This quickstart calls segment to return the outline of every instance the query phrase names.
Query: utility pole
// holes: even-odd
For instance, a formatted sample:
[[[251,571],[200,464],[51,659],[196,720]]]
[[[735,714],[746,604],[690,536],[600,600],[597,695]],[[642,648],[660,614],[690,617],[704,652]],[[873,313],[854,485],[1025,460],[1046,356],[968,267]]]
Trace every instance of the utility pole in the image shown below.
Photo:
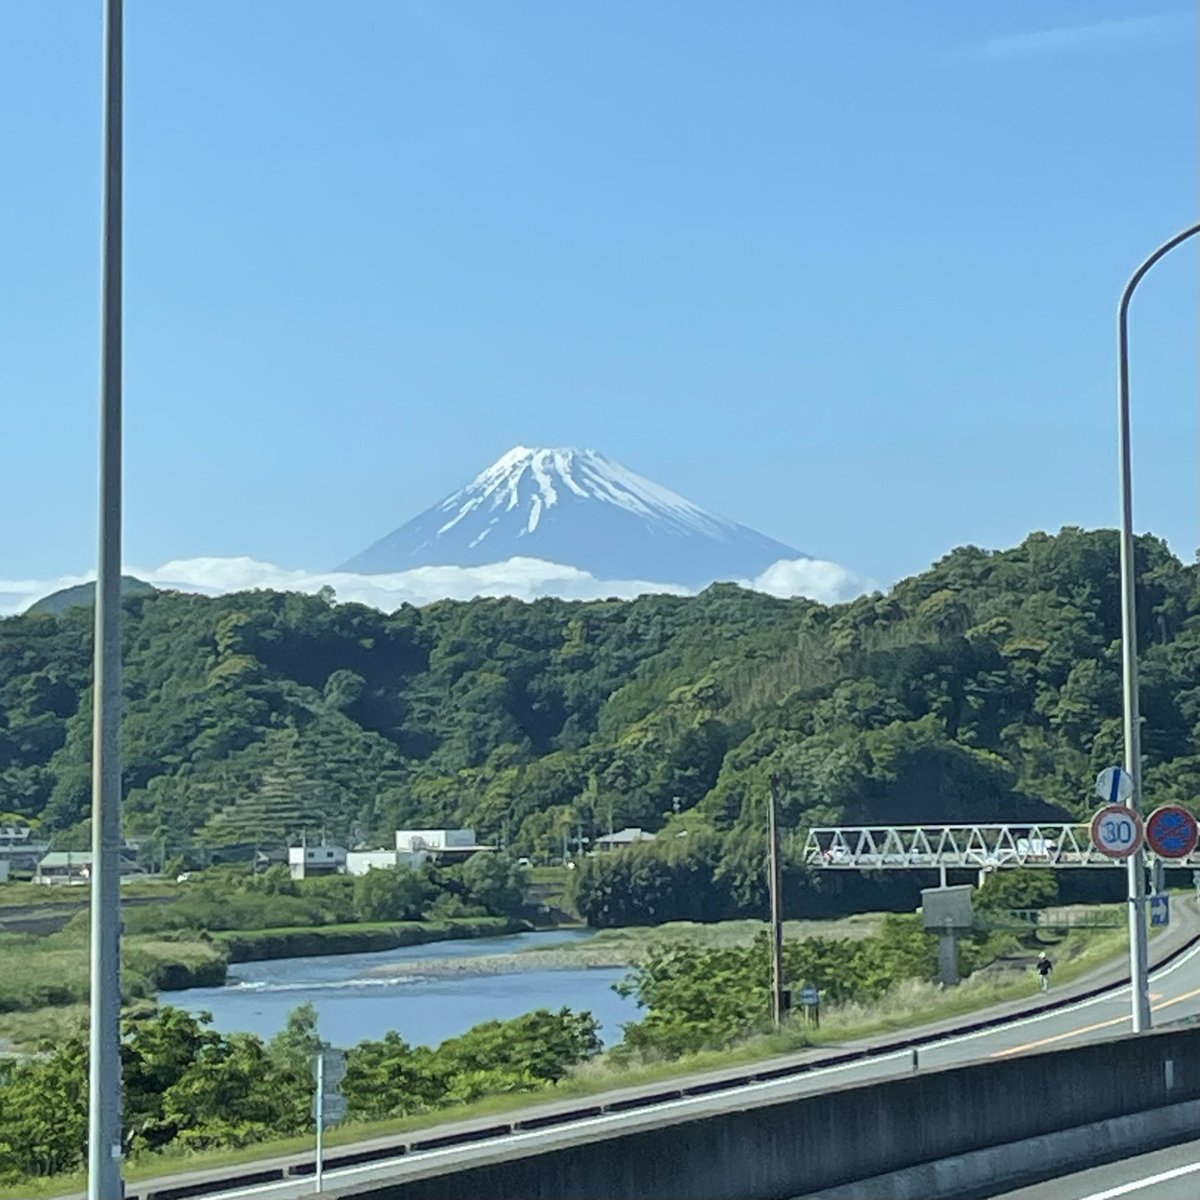
[[[1132,504],[1131,431],[1129,391],[1128,311],[1135,289],[1150,268],[1169,251],[1200,232],[1199,224],[1189,227],[1157,248],[1136,270],[1121,295],[1118,314],[1118,445],[1121,509],[1120,564],[1121,587],[1123,724],[1124,768],[1132,781],[1132,791],[1126,804],[1140,816],[1142,793],[1135,594],[1135,551]],[[1151,1028],[1151,1011],[1149,999],[1145,859],[1142,849],[1127,858],[1129,919],[1129,942],[1133,1033]]]
[[[122,134],[123,0],[105,0],[104,51],[101,421],[99,556],[95,603],[92,781],[92,875],[91,879],[88,1200],[122,1200],[122,1174],[120,993],[121,721],[121,607],[122,289]]]
[[[772,1023],[776,1029],[781,1029],[784,1017],[784,984],[782,954],[783,946],[779,821],[779,807],[781,796],[781,779],[777,774],[772,776],[769,803],[768,835],[769,849],[769,879],[772,957]]]

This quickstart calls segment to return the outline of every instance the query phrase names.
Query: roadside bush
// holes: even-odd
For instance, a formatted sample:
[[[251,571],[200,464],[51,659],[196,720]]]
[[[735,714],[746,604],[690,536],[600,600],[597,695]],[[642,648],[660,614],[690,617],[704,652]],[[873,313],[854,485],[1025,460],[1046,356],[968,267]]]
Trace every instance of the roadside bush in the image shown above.
[[[767,1028],[770,1010],[771,962],[768,934],[763,930],[749,946],[712,949],[674,947],[655,950],[616,986],[620,994],[634,997],[648,1015],[624,1027],[626,1049],[637,1053],[671,1057],[708,1048],[723,1048]],[[936,939],[922,930],[916,918],[888,914],[878,935],[862,939],[810,938],[784,943],[785,980],[794,989],[807,983],[818,988],[827,1003],[877,999],[902,979],[932,979],[936,969]]]

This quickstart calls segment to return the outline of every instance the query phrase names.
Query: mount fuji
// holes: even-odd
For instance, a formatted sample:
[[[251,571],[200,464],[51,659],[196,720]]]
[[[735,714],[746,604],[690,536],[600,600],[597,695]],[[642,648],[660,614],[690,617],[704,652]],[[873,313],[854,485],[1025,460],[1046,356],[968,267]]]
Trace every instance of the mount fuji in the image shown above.
[[[465,486],[342,564],[339,571],[366,574],[394,573],[427,566],[479,566],[521,557],[574,566],[600,579],[654,579],[698,589],[714,581],[753,578],[778,561],[808,558],[790,547],[709,511],[590,449],[516,447],[505,454]]]

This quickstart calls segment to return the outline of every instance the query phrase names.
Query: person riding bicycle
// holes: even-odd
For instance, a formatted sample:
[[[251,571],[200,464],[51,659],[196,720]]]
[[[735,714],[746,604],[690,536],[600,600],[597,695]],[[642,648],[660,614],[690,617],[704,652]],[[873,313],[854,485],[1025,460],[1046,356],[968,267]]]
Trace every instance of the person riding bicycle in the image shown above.
[[[1049,985],[1049,977],[1053,970],[1053,964],[1045,952],[1041,952],[1035,966],[1040,978],[1040,987],[1042,991],[1048,991]]]

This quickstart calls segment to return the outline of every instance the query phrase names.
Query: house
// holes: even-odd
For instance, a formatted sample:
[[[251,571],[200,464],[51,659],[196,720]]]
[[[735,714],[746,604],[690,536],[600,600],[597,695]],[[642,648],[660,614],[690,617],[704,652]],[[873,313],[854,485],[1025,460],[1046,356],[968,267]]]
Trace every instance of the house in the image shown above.
[[[289,873],[293,879],[304,879],[327,875],[340,874],[346,872],[348,851],[343,847],[327,845],[289,847],[288,854]]]
[[[10,873],[14,871],[35,871],[38,862],[49,849],[48,844],[34,840],[34,831],[27,825],[0,825],[0,870]],[[0,879],[6,877],[0,874]]]
[[[373,869],[419,868],[427,857],[426,852],[419,850],[410,852],[392,849],[376,849],[348,851],[346,863],[346,873],[353,875],[363,875]]]
[[[467,828],[455,829],[431,829],[399,830],[395,831],[395,846],[398,851],[421,852],[438,863],[453,863],[463,861],[477,852],[493,850],[494,846],[477,844],[475,830]]]
[[[34,882],[40,884],[56,884],[79,885],[88,883],[91,878],[94,857],[91,852],[75,851],[51,851],[44,855],[37,864]],[[123,878],[136,875],[146,875],[145,871],[129,858],[123,857],[120,862],[119,874]]]
[[[641,842],[654,840],[655,834],[643,830],[637,827],[627,827],[619,831],[597,838],[595,842],[596,849],[602,851],[609,851],[624,848]]]

